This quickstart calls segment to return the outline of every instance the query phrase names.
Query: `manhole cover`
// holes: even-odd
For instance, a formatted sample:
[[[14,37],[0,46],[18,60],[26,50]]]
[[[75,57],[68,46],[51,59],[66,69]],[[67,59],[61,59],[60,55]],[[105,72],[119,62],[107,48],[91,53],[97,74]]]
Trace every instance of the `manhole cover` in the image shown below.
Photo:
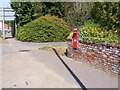
[[[18,52],[27,52],[31,50],[29,50],[21,50]]]

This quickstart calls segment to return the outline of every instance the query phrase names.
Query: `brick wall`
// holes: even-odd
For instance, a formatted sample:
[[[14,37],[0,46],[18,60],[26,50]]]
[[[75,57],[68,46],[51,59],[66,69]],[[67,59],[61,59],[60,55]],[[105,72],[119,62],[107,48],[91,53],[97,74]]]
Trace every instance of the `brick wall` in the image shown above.
[[[81,42],[80,41],[78,50],[74,50],[72,47],[72,41],[68,41],[68,43],[67,56],[76,60],[82,61],[88,63],[89,63],[95,66],[96,67],[101,68],[106,71],[109,71],[115,74],[120,74],[120,48],[118,47],[109,46],[103,45],[97,45],[89,43],[83,43]]]

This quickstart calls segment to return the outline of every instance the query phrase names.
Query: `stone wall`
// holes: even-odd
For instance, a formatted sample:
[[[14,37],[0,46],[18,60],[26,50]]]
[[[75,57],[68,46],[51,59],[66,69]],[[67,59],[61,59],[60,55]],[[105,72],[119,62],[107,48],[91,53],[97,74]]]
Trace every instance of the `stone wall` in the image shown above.
[[[79,44],[79,48],[76,50],[75,51],[72,47],[72,41],[68,41],[68,43],[67,56],[76,60],[82,61],[88,63],[89,63],[95,66],[96,67],[102,68],[103,70],[112,72],[112,73],[116,74],[120,74],[120,49],[119,47],[115,47],[103,45],[97,45],[89,43],[84,43],[80,42]]]

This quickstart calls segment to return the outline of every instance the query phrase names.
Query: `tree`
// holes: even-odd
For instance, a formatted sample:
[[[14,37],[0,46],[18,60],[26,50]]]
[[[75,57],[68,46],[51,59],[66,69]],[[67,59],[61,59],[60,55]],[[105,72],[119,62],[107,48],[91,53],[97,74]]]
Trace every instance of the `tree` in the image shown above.
[[[11,5],[11,7],[17,11],[19,11],[20,12],[18,16],[17,17],[17,21],[18,21],[20,26],[22,26],[27,23],[31,21],[33,18],[33,12],[34,14],[32,4],[31,2],[12,2]]]
[[[13,20],[11,23],[11,30],[12,36],[14,39],[15,35],[15,22]]]
[[[60,18],[61,18],[65,17],[67,12],[68,5],[67,1],[66,3],[62,2],[43,2],[43,15],[49,14],[57,16]]]
[[[98,2],[95,2],[91,12],[91,15],[95,22],[99,23],[100,25],[106,27],[107,30],[117,28],[119,28],[120,24],[120,2],[103,2],[105,3],[101,2],[102,3]]]
[[[58,18],[62,18],[66,16],[67,12],[68,4],[70,3],[65,2],[67,3],[59,2],[12,2],[11,5],[11,7],[17,11],[18,11],[20,12],[18,16],[17,15],[17,20],[19,25],[22,26],[27,23],[41,16],[48,14],[54,15],[60,17]]]
[[[90,12],[92,7],[92,3],[88,2],[90,3],[86,2],[73,2],[75,3],[70,3],[68,10],[68,13],[66,15],[66,21],[69,23],[73,24],[75,26],[79,26],[83,25],[85,21],[87,21],[90,17]]]
[[[33,12],[34,12],[33,15],[33,19],[40,18],[38,17],[43,16],[43,10],[42,12],[44,5],[43,7],[43,3],[41,2],[32,2]]]

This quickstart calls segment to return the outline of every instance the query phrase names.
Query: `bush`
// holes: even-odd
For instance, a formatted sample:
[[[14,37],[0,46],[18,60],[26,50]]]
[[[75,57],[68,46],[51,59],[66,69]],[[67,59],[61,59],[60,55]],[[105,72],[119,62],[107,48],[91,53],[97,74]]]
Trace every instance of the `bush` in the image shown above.
[[[67,26],[65,21],[62,19],[55,16],[45,15],[47,16],[43,16],[27,24],[20,28],[20,30],[17,36],[17,39],[22,41],[35,42],[53,42],[51,41],[57,42],[62,41],[66,41],[66,39],[69,34],[70,30],[68,26]]]
[[[84,26],[80,27],[81,31],[80,30],[80,35],[79,35],[81,39],[94,42],[95,43],[105,43],[106,41],[107,44],[114,43],[119,43],[117,32],[119,30],[110,30],[108,31],[104,28],[106,27],[100,27],[100,25],[95,23],[92,22],[94,21],[89,21],[87,22],[86,22]]]
[[[113,29],[117,27],[118,29],[120,25],[120,2],[94,2],[94,6],[92,7],[91,14],[92,17],[95,21],[96,22],[100,24],[101,26],[106,27],[109,31],[109,29]]]

